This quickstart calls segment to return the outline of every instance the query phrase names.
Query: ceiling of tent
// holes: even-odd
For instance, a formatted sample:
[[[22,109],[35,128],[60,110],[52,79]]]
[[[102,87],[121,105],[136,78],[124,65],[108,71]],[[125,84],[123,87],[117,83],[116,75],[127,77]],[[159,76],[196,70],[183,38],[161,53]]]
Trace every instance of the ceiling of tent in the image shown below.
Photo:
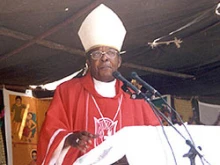
[[[29,1],[25,0],[7,1],[5,0],[0,2],[0,84],[19,86],[36,85],[49,83],[70,75],[84,66],[85,60],[83,48],[77,33],[80,26],[83,20],[89,12],[102,2],[116,12],[122,20],[127,30],[127,33],[122,50],[127,52],[122,54],[123,60],[123,64],[119,71],[127,78],[130,78],[130,73],[135,70],[143,79],[157,89],[160,93],[165,94],[196,96],[200,95],[205,96],[218,96],[220,92],[220,4],[219,0],[202,0],[198,1],[192,0],[98,0],[45,0]]]

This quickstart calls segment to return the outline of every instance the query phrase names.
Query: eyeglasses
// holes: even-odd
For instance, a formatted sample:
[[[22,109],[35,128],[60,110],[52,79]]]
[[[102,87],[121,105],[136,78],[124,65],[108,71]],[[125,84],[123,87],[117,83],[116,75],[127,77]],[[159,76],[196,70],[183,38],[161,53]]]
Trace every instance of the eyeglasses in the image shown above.
[[[95,51],[91,53],[90,54],[90,55],[93,60],[97,60],[99,59],[104,55],[108,56],[107,57],[112,59],[113,58],[120,53],[117,52],[119,51],[113,50],[109,50],[105,52],[101,51]]]

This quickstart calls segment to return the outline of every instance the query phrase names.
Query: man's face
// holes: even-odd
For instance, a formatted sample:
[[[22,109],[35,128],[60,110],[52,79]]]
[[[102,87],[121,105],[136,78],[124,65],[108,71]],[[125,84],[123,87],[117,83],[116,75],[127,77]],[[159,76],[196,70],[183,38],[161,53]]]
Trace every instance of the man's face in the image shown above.
[[[31,120],[29,119],[32,119],[32,114],[30,113],[28,113],[27,118],[27,119]]]
[[[19,105],[21,104],[21,99],[19,98],[16,99],[16,104]]]
[[[88,53],[88,59],[87,61],[89,65],[89,69],[92,76],[93,77],[97,80],[104,82],[109,82],[114,80],[114,78],[112,75],[112,73],[118,69],[120,67],[121,63],[121,58],[117,51],[114,49],[109,47],[103,46],[104,47],[99,47],[92,50]],[[97,59],[92,58],[91,54],[94,53],[98,53],[101,51],[103,53],[101,57]],[[108,56],[108,54],[113,54],[115,51],[116,55],[112,57]],[[106,53],[107,51],[107,55]]]

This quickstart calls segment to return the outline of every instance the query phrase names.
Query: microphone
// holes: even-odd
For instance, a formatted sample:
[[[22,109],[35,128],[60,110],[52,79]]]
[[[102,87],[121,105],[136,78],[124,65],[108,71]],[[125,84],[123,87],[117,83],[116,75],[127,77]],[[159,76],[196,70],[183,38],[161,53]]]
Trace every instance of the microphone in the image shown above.
[[[123,84],[121,87],[122,90],[130,95],[132,95],[132,92],[128,89],[126,84]]]
[[[140,78],[136,72],[132,72],[131,75],[132,78],[136,80],[148,90],[156,96],[160,96],[160,93],[156,90],[150,85],[144,81],[144,80]]]
[[[114,77],[119,80],[123,82],[124,85],[130,88],[138,95],[142,92],[135,86],[121,75],[121,73],[117,71],[115,71],[112,73],[113,77]]]
[[[125,92],[129,94],[131,99],[143,99],[143,96],[140,94],[132,93],[128,88],[126,84],[123,84],[121,87],[121,89]]]

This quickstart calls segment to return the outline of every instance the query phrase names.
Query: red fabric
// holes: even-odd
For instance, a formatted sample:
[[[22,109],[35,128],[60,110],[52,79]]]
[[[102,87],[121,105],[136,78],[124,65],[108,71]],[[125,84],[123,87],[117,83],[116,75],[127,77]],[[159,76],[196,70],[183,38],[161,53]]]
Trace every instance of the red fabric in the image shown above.
[[[130,96],[121,90],[122,83],[119,81],[116,82],[116,96],[113,98],[106,98],[99,95],[96,91],[90,74],[88,74],[84,77],[80,78],[76,78],[66,82],[57,87],[55,92],[54,97],[48,110],[46,116],[44,123],[42,127],[39,139],[38,145],[38,149],[37,164],[42,164],[43,159],[47,165],[51,158],[54,151],[57,147],[65,135],[72,132],[80,130],[84,131],[86,128],[86,99],[89,92],[94,97],[103,114],[103,116],[108,118],[113,119],[118,107],[118,98],[123,94],[123,98],[121,108],[121,113],[117,116],[116,120],[123,119],[121,122],[123,127],[127,126],[140,125],[159,125],[159,122],[153,112],[149,105],[143,100],[134,100],[130,99]],[[94,117],[99,118],[101,117],[91,97],[89,97],[88,122],[89,127],[87,131],[94,133],[95,131],[94,121]],[[80,156],[81,156],[77,149],[71,147],[64,160],[63,165],[67,165],[71,164]],[[54,133],[59,129],[64,129],[65,131],[60,132],[56,137],[50,147],[46,155],[46,152],[48,147],[49,141]],[[120,120],[118,122],[116,130],[120,130]]]

